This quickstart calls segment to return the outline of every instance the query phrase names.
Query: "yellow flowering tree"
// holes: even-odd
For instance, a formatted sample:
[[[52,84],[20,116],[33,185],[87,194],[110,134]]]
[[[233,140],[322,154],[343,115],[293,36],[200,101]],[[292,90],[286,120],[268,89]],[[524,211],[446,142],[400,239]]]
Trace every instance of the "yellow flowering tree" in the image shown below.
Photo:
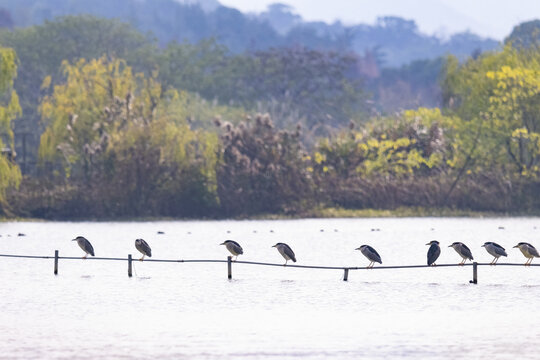
[[[16,54],[12,49],[6,48],[0,48],[0,92],[2,101],[0,104],[0,210],[5,207],[5,200],[6,190],[10,187],[17,187],[21,180],[21,173],[19,168],[14,161],[15,154],[14,145],[14,136],[11,125],[11,121],[21,114],[21,110],[17,94],[13,89],[13,81],[17,74],[17,65]]]
[[[469,160],[470,172],[479,174],[489,172],[498,171],[502,174],[537,177],[538,172],[540,149],[538,140],[540,129],[540,54],[538,48],[516,49],[508,44],[502,51],[484,54],[477,59],[472,59],[461,65],[454,59],[450,58],[447,65],[447,72],[443,86],[447,111],[456,115],[461,120],[453,125],[456,133],[456,146],[462,155],[461,161]]]
[[[188,114],[186,110],[187,94],[172,89],[164,91],[154,75],[134,74],[123,60],[109,60],[102,58],[90,61],[80,60],[74,64],[63,62],[63,69],[66,79],[65,83],[54,85],[51,95],[44,98],[40,108],[43,120],[48,126],[41,139],[40,160],[63,165],[63,173],[68,182],[79,186],[82,201],[88,201],[91,214],[140,215],[152,214],[175,215],[193,215],[204,211],[216,201],[217,134],[192,130],[187,121]],[[46,78],[44,87],[52,86]]]
[[[401,178],[414,175],[427,174],[445,166],[447,144],[444,135],[444,126],[453,121],[440,114],[440,109],[431,109],[421,108],[417,110],[404,111],[398,118],[393,117],[370,123],[360,131],[351,130],[340,134],[334,138],[321,141],[312,159],[311,169],[321,174],[332,173],[344,178],[356,175],[366,177],[388,177]]]

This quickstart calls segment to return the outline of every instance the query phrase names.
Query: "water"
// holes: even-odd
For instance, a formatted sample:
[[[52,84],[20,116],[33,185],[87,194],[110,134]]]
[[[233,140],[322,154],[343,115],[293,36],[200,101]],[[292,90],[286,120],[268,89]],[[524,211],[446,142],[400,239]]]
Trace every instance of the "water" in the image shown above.
[[[151,359],[237,359],[354,358],[453,359],[464,356],[477,359],[536,359],[540,338],[538,303],[540,296],[540,267],[479,267],[479,285],[471,285],[472,267],[432,268],[393,270],[350,271],[348,282],[342,282],[343,270],[314,270],[233,264],[233,280],[227,281],[226,264],[158,263],[134,262],[134,278],[128,278],[126,262],[60,260],[58,276],[53,276],[53,260],[0,258],[0,359]],[[154,259],[225,259],[228,254],[220,242],[231,238],[241,243],[246,254],[239,259],[280,263],[285,261],[271,245],[286,241],[296,252],[298,264],[340,266],[365,266],[368,262],[355,248],[362,244],[371,244],[381,254],[384,265],[425,264],[428,241],[436,239],[444,246],[438,263],[456,263],[461,260],[454,250],[446,247],[455,240],[467,243],[480,263],[493,259],[479,246],[486,241],[496,241],[507,249],[509,257],[499,262],[526,262],[519,250],[511,247],[521,240],[539,246],[540,218],[466,219],[319,219],[280,221],[223,221],[100,223],[44,222],[0,223],[0,254],[53,255],[56,248],[62,256],[83,256],[82,250],[71,239],[78,235],[85,235],[94,245],[96,256],[113,257],[139,256],[134,247],[134,240],[141,236],[152,246]],[[17,238],[19,231],[28,236]]]

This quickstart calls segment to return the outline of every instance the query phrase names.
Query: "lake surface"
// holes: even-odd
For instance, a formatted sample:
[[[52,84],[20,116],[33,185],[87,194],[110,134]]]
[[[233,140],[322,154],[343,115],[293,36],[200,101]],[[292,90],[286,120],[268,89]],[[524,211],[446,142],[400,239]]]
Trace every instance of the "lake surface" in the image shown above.
[[[233,264],[233,280],[227,280],[227,264],[134,262],[134,276],[128,279],[126,262],[91,260],[60,260],[58,276],[53,276],[53,259],[16,259],[0,257],[0,359],[224,359],[325,359],[452,359],[464,357],[478,359],[537,359],[540,345],[540,267],[479,267],[479,285],[469,284],[473,267],[462,267],[350,271],[348,282],[342,281],[343,270],[320,270]],[[480,246],[486,241],[494,241],[506,248],[509,255],[498,262],[525,263],[520,250],[511,248],[521,240],[540,248],[540,218],[467,219],[463,218],[408,218],[404,219],[317,219],[274,221],[84,222],[0,222],[0,254],[51,255],[58,249],[61,256],[84,256],[72,238],[84,234],[92,243],[98,257],[140,257],[134,246],[134,239],[142,237],[149,243],[156,259],[226,259],[228,252],[220,243],[227,239],[237,240],[245,250],[239,260],[284,263],[283,259],[272,245],[284,241],[292,247],[301,265],[365,266],[369,263],[355,248],[363,244],[373,245],[381,255],[384,265],[426,264],[427,242],[435,239],[441,241],[442,253],[437,263],[457,263],[462,260],[449,245],[454,241],[466,242],[478,262],[490,262],[493,258]]]

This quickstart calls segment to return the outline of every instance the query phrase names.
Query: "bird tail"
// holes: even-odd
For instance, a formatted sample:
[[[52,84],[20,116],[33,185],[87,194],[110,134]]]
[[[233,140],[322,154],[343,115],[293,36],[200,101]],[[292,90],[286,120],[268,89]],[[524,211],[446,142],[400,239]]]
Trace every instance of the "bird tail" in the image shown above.
[[[295,257],[291,259],[293,262],[296,262],[296,258]]]

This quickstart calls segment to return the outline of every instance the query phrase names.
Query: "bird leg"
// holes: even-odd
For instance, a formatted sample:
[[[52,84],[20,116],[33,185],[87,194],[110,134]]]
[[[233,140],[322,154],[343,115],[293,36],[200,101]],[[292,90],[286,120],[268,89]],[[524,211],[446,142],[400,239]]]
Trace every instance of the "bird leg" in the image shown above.
[[[494,258],[490,263],[490,265],[494,265],[494,263],[496,259],[496,257],[494,257]]]
[[[145,256],[144,254],[139,260],[139,261],[143,261],[143,260]]]
[[[288,261],[286,258],[286,263],[282,266],[286,266]]]
[[[88,255],[87,253],[86,255],[82,257],[82,259],[86,259]]]

